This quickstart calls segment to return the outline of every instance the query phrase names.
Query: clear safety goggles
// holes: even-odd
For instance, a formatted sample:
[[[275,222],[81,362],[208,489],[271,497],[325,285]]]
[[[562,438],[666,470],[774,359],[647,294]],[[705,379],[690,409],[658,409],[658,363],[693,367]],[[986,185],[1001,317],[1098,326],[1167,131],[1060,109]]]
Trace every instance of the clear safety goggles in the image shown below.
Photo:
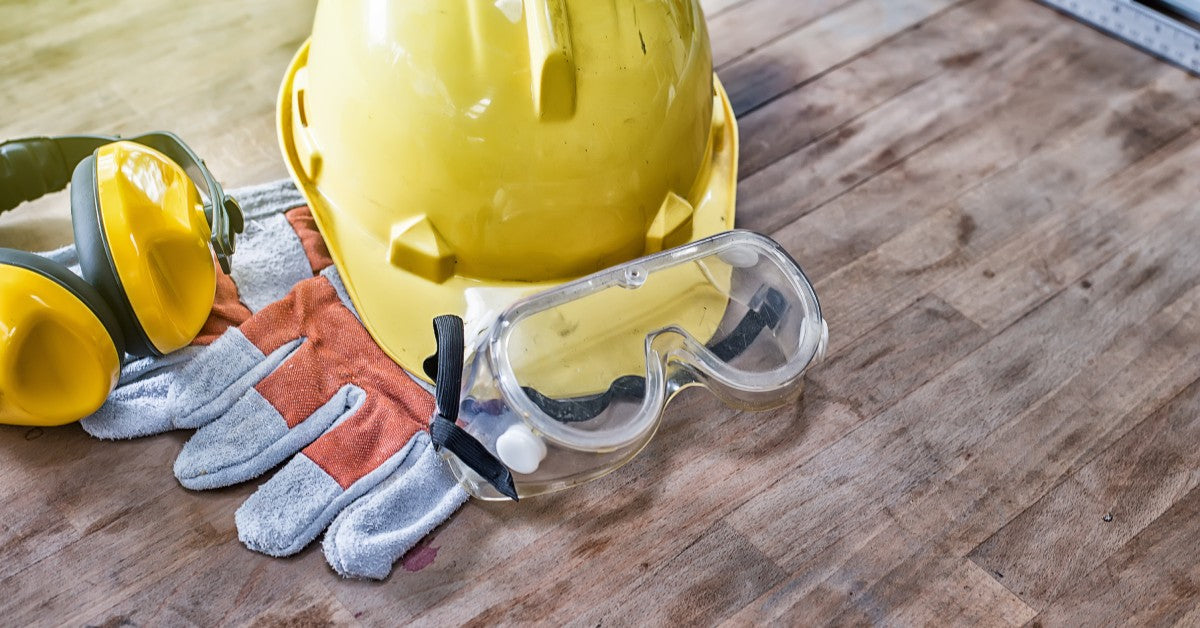
[[[435,320],[439,354],[426,368],[437,380],[438,412],[430,429],[456,476],[472,494],[483,499],[514,499],[555,491],[605,475],[633,458],[654,435],[669,399],[687,386],[705,386],[730,407],[761,410],[784,404],[800,396],[805,370],[824,357],[828,333],[814,289],[796,262],[771,238],[747,231],[731,231],[618,266],[515,302],[463,350],[462,320],[452,316]]]

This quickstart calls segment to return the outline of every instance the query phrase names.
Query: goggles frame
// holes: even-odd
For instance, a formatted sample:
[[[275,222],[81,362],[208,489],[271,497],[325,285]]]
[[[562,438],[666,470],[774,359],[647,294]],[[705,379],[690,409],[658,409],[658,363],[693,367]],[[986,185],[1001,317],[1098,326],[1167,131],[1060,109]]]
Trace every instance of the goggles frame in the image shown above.
[[[460,407],[476,420],[491,413],[474,409],[497,402],[518,419],[528,438],[539,439],[543,458],[547,447],[595,456],[602,464],[564,480],[540,482],[530,494],[553,491],[604,475],[630,460],[652,438],[671,399],[684,388],[698,384],[707,388],[726,404],[737,409],[763,409],[784,404],[801,394],[803,377],[810,367],[824,358],[829,333],[813,286],[795,260],[774,240],[749,231],[733,230],[664,252],[635,260],[514,302],[493,323],[465,359],[447,367],[459,378],[453,382],[443,368],[438,368],[438,409],[434,426],[434,443],[454,454],[466,469],[450,458],[452,468],[472,493],[485,499],[517,498],[518,490],[509,467],[500,460],[498,440],[486,446],[457,423]],[[744,305],[748,310],[724,336],[705,344],[682,326],[670,325],[648,332],[643,341],[646,374],[617,377],[603,393],[554,398],[523,384],[511,361],[515,330],[529,318],[615,287],[637,289],[655,273],[695,263],[717,287],[703,260],[717,258],[732,268],[757,268],[764,259],[777,286],[763,281]],[[795,317],[795,347],[788,346],[782,363],[767,370],[747,371],[730,364],[767,329],[774,331],[787,316]],[[618,398],[641,400],[636,409],[630,409],[632,421],[606,430],[583,430],[574,425],[599,416]],[[436,321],[440,359],[445,351],[462,356],[462,321],[456,317],[438,317],[456,320],[458,329],[451,334],[448,321]],[[471,395],[481,377],[500,399],[479,401]],[[480,478],[500,493],[481,490]],[[458,346],[447,346],[446,339],[451,337]],[[732,287],[726,296],[734,301]]]

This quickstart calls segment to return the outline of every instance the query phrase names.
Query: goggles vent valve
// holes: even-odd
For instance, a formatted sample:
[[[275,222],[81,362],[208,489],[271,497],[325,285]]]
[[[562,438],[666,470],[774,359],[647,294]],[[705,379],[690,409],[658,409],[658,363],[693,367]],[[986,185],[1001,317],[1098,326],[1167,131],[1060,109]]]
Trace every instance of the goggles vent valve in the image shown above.
[[[507,428],[497,439],[495,445],[498,456],[503,464],[517,473],[526,474],[535,473],[547,454],[547,448],[544,442],[524,423],[516,423]]]

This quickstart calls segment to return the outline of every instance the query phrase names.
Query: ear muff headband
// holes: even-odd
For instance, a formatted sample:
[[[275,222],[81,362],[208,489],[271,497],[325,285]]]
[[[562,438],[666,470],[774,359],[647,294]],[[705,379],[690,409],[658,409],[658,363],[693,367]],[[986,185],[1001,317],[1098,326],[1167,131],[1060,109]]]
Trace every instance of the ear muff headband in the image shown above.
[[[34,200],[48,193],[64,189],[70,180],[75,166],[102,145],[111,142],[114,138],[99,136],[68,136],[57,138],[40,137],[8,141],[0,144],[0,212],[10,210],[25,202]]]
[[[159,151],[177,163],[200,189],[207,192],[205,214],[210,226],[212,247],[224,272],[230,272],[230,258],[235,250],[235,235],[244,229],[243,214],[237,201],[225,193],[202,160],[177,136],[168,132],[155,132],[129,138],[90,135],[28,138],[0,143],[0,212],[12,209],[24,202],[36,199],[47,193],[63,189],[71,179],[75,166],[103,145],[124,139],[144,145]]]

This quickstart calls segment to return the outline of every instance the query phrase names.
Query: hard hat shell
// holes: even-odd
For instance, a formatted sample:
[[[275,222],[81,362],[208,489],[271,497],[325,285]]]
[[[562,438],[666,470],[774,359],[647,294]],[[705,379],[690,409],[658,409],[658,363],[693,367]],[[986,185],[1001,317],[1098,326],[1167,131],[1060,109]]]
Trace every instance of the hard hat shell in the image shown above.
[[[358,313],[376,341],[399,363],[415,373],[435,348],[430,323],[436,314],[464,314],[467,292],[473,288],[550,286],[618,263],[733,228],[738,133],[727,96],[713,74],[708,36],[698,0],[513,0],[454,2],[323,0],[318,5],[312,37],[300,48],[285,76],[278,103],[278,131],[287,166],[308,200]]]

